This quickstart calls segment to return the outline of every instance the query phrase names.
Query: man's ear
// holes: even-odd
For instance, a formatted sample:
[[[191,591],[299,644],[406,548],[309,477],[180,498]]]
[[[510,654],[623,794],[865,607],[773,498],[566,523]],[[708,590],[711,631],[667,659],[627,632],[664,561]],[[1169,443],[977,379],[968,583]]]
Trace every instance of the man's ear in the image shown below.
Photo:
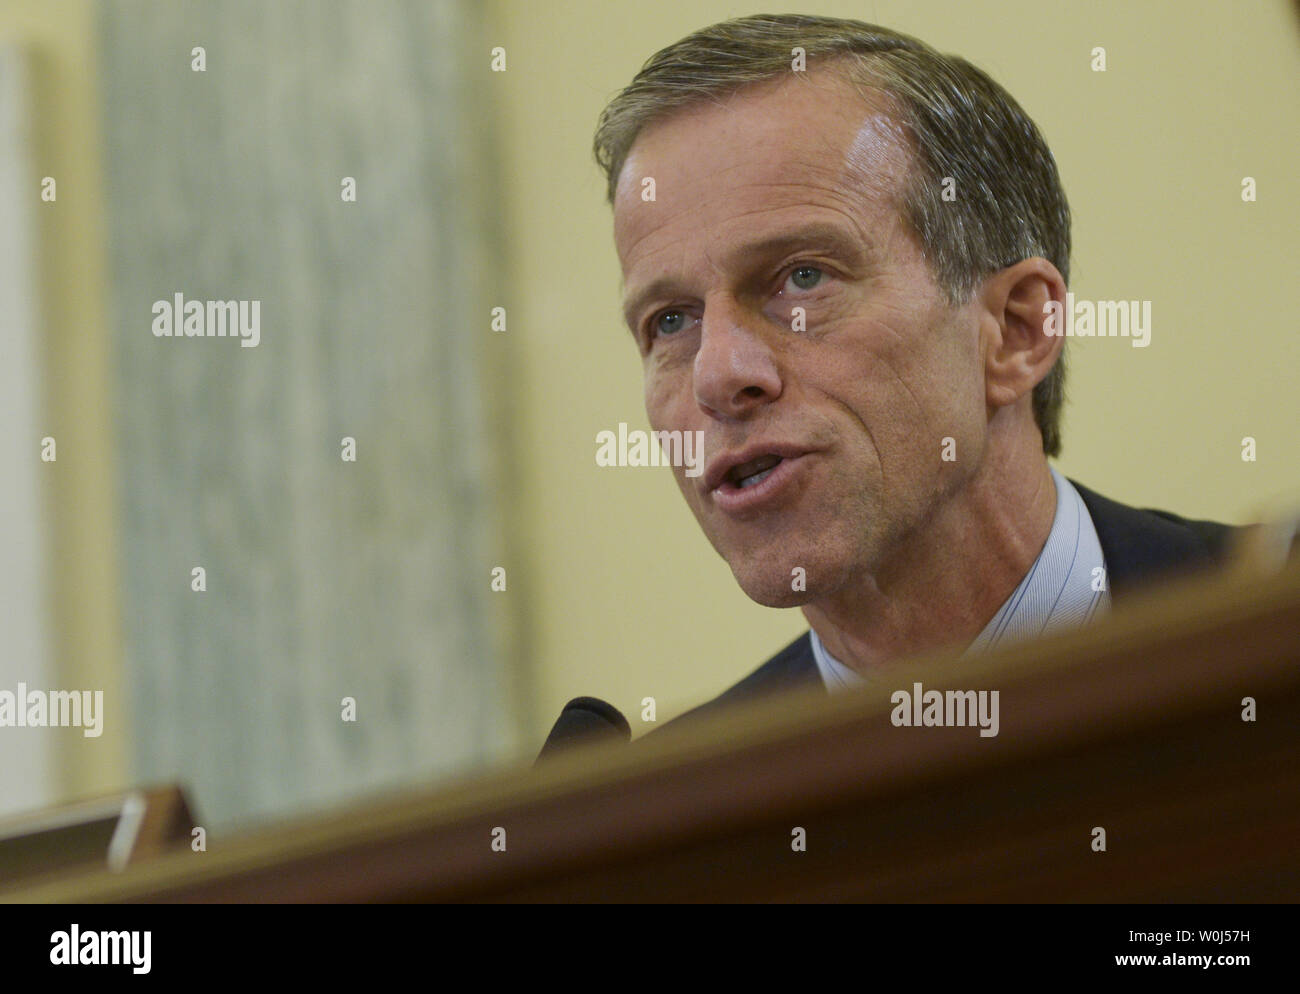
[[[981,330],[985,368],[987,404],[996,407],[1010,405],[1029,393],[1047,374],[1055,362],[1064,343],[1063,335],[1051,333],[1052,329],[1063,329],[1066,300],[1065,282],[1056,267],[1044,258],[1033,257],[996,272],[985,281],[978,294],[981,310]],[[1058,309],[1054,320],[1049,323],[1053,302]]]

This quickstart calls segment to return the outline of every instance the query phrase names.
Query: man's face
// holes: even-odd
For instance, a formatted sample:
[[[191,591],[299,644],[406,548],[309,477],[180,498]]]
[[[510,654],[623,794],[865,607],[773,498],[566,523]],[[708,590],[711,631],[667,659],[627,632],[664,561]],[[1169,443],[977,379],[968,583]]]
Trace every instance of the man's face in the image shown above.
[[[703,431],[705,472],[694,477],[675,467],[677,483],[709,539],[751,599],[776,608],[807,603],[869,578],[886,585],[891,565],[908,554],[909,540],[971,473],[983,450],[986,413],[980,337],[973,309],[949,309],[898,209],[910,158],[882,101],[873,107],[837,76],[815,74],[747,88],[730,98],[677,113],[641,132],[626,162],[614,202],[615,239],[623,269],[627,315],[643,356],[646,410],[654,431]],[[957,461],[944,461],[944,437],[952,437]],[[654,179],[655,200],[642,200],[646,177]]]

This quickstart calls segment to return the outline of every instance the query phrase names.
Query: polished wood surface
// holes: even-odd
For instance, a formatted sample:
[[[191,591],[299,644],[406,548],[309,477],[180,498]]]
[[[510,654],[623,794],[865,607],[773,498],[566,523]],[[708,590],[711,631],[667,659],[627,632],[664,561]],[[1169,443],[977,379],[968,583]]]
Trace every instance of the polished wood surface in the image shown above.
[[[9,900],[54,901],[1287,901],[1300,893],[1300,568],[1268,575],[1249,570],[1191,578],[1144,595],[1094,626],[973,660],[936,656],[911,661],[867,688],[830,698],[819,691],[757,703],[696,729],[663,731],[632,745],[575,750],[541,765],[442,789],[410,793],[224,840],[210,839],[208,853],[177,852],[118,873],[73,873],[4,896]],[[895,727],[890,694],[919,682],[927,689],[998,690],[1000,734],[982,738],[973,727]],[[796,827],[806,831],[807,851],[791,850]],[[1106,830],[1106,851],[1093,851],[1094,828]],[[1257,720],[1242,720],[1245,698],[1255,701]],[[505,829],[505,852],[491,847],[496,828]]]

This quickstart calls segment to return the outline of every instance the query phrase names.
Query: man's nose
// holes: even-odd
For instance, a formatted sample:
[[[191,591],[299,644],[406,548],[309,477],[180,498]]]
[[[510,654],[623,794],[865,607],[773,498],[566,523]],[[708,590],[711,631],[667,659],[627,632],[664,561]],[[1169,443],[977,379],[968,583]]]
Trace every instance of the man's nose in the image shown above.
[[[694,383],[697,402],[711,416],[725,418],[743,418],[780,396],[782,385],[771,340],[774,329],[763,326],[761,316],[748,313],[733,300],[716,299],[707,303],[701,322],[701,339],[694,363]]]

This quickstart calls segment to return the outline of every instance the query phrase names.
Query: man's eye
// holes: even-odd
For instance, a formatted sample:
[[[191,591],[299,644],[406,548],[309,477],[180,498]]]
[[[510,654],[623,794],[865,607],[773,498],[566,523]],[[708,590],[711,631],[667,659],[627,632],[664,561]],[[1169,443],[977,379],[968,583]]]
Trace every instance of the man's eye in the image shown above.
[[[798,266],[791,274],[789,278],[799,289],[808,290],[816,286],[825,274],[814,266]]]
[[[670,335],[682,329],[685,320],[682,312],[678,310],[669,310],[660,313],[651,323],[652,331],[659,334]]]

